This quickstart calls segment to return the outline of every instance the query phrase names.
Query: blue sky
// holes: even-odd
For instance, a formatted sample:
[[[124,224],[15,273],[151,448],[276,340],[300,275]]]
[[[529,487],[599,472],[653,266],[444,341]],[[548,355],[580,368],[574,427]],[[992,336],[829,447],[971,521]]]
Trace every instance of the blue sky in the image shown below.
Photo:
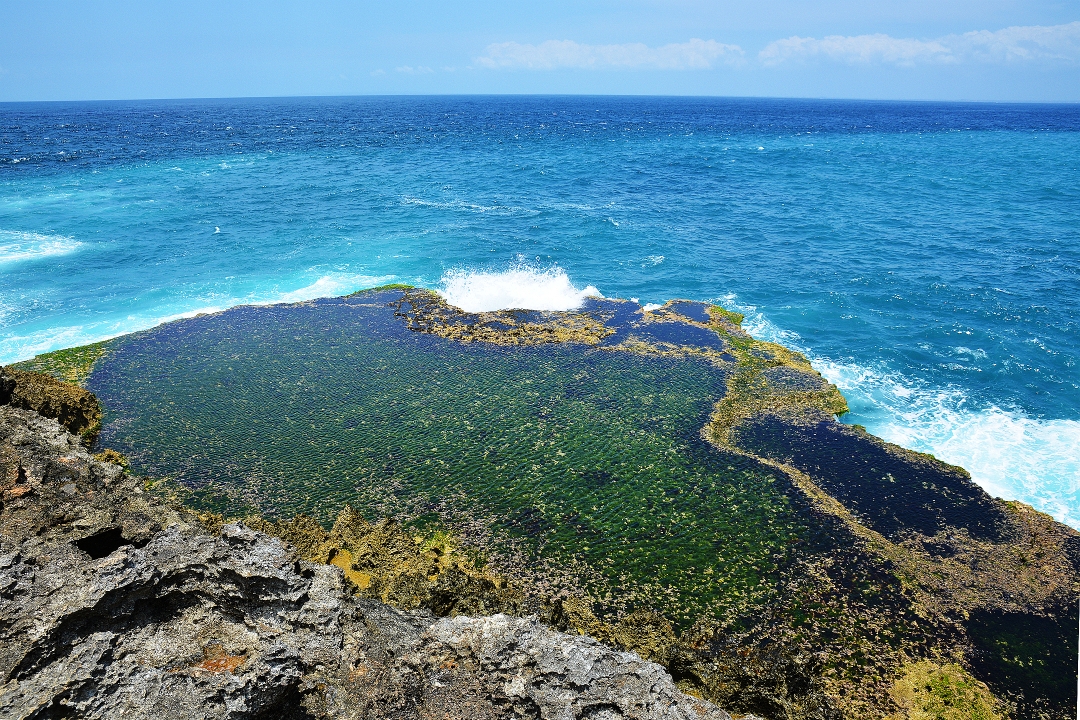
[[[0,0],[0,101],[412,93],[595,93],[1080,102],[1080,0],[893,1],[837,0],[811,3],[788,0],[676,1],[550,0],[529,3],[489,0],[450,2],[407,0],[392,3],[199,0],[185,3]]]

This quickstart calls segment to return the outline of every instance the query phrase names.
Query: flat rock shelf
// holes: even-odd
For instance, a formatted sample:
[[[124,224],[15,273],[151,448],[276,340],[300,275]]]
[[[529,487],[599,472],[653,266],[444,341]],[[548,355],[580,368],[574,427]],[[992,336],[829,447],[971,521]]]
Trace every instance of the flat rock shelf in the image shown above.
[[[97,345],[41,356],[0,378],[11,405],[40,411],[31,369],[84,385],[105,407],[97,444],[120,454],[162,494],[221,519],[241,518],[308,549],[308,557],[339,565],[363,593],[371,573],[355,563],[369,540],[321,554],[356,526],[390,539],[409,557],[449,547],[475,567],[477,581],[522,600],[514,607],[547,608],[545,619],[666,665],[681,688],[738,712],[791,719],[935,717],[944,708],[962,708],[960,717],[1072,718],[1076,702],[1077,598],[1080,594],[1080,534],[1023,504],[991,498],[963,470],[891,444],[837,420],[847,402],[800,354],[747,335],[736,312],[680,300],[649,311],[632,302],[592,298],[575,312],[463,312],[429,291],[395,287],[289,305],[248,307],[182,320]],[[367,525],[393,516],[399,525]],[[430,607],[453,607],[429,595]]]

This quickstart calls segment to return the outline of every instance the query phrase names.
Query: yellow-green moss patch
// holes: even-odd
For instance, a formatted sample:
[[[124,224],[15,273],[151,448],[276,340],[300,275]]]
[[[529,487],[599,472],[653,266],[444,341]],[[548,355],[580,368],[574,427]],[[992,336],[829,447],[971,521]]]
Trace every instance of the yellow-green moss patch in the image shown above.
[[[82,387],[92,371],[95,364],[107,351],[110,341],[103,341],[87,345],[59,350],[39,355],[32,359],[14,364],[10,366],[20,370],[46,374],[65,382],[76,384]]]
[[[899,709],[889,720],[1002,720],[1003,716],[999,711],[999,704],[985,684],[976,680],[962,667],[954,663],[940,665],[928,660],[924,660],[904,666],[900,679],[896,680],[889,694]]]

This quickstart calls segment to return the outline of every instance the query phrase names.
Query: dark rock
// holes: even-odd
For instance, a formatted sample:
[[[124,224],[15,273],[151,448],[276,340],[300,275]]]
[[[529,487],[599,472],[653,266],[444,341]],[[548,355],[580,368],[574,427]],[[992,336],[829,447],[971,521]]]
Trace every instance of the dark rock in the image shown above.
[[[1014,538],[1004,508],[972,481],[966,470],[903,448],[839,423],[827,413],[808,413],[797,421],[776,414],[762,413],[743,422],[736,430],[736,444],[762,457],[775,459],[808,473],[821,487],[855,513],[865,525],[894,540],[902,538],[913,532],[932,537],[947,527],[965,528],[972,538],[1004,543]]]

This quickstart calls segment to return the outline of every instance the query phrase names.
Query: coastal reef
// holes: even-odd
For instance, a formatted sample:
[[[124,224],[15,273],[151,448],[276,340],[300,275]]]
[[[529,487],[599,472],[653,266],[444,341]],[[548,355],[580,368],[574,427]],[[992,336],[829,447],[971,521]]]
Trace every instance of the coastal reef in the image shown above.
[[[425,332],[463,342],[485,342],[506,345],[536,345],[555,342],[574,342],[595,345],[614,332],[590,313],[575,313],[522,310],[470,313],[449,304],[437,294],[422,289],[406,288],[394,303],[395,315],[403,319],[410,330]]]
[[[211,533],[212,519],[165,503],[144,489],[145,481],[126,472],[115,455],[92,456],[79,438],[53,418],[7,404],[0,407],[0,716],[6,718],[469,718],[627,718],[685,720],[730,720],[730,716],[709,703],[679,692],[663,667],[581,636],[561,634],[530,618],[493,616],[440,618],[425,610],[402,611],[359,596],[339,566],[303,560],[303,551],[241,523],[228,523]]]
[[[589,297],[579,311],[466,313],[426,290],[389,288],[291,305],[240,308],[172,323],[111,341],[98,354],[83,382],[105,405],[99,444],[125,456],[133,469],[154,479],[149,491],[193,509],[215,533],[233,520],[290,543],[307,562],[337,566],[360,597],[418,613],[527,616],[555,630],[582,634],[664,665],[680,689],[732,711],[776,720],[959,717],[1064,719],[1075,713],[1080,534],[1021,503],[993,499],[957,467],[889,443],[838,420],[848,408],[841,393],[796,352],[745,333],[740,314],[709,304],[675,300],[650,311],[633,302]],[[86,355],[72,350],[63,358],[38,357],[36,367],[65,374]]]

